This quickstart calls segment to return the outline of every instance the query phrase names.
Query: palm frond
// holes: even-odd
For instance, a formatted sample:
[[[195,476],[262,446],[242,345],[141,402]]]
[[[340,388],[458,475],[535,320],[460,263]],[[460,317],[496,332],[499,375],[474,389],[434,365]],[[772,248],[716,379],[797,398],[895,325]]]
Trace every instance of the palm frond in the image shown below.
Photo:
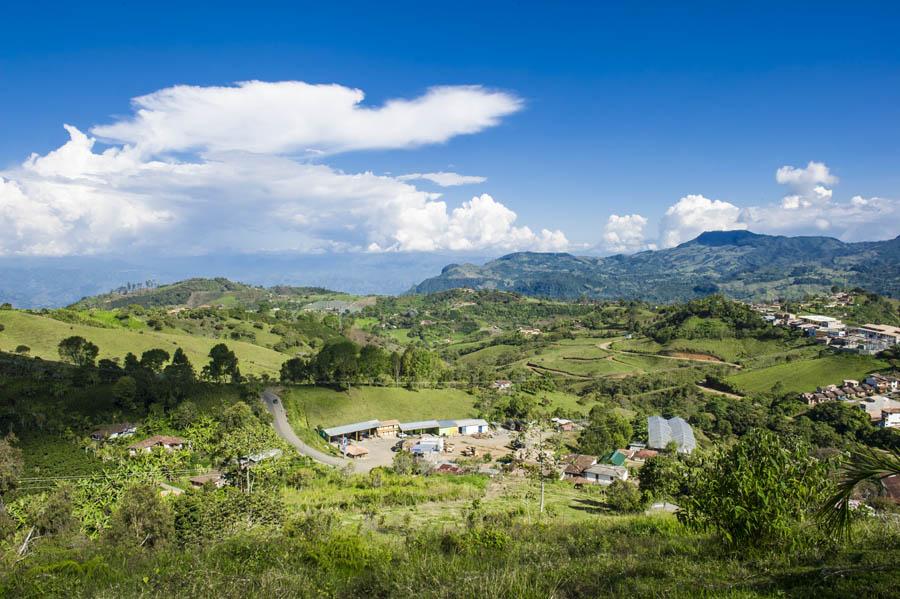
[[[894,450],[889,452],[862,447],[853,451],[843,466],[840,480],[835,491],[818,511],[817,516],[822,525],[833,534],[849,538],[851,533],[851,520],[850,501],[857,486],[865,481],[877,483],[890,476],[900,474],[900,452]]]

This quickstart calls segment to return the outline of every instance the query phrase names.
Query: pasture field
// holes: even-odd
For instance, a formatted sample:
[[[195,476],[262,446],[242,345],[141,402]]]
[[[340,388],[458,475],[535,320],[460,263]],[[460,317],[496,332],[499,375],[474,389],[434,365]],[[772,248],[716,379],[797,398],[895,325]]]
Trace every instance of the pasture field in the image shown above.
[[[795,360],[769,367],[741,372],[728,377],[727,381],[736,388],[746,392],[765,392],[771,390],[774,385],[780,382],[785,392],[803,392],[814,391],[816,387],[831,384],[838,384],[844,379],[862,379],[866,374],[888,367],[886,362],[870,356],[842,354],[816,358]]]
[[[612,345],[613,349],[653,354],[667,352],[685,352],[710,355],[723,361],[741,364],[748,360],[755,360],[763,357],[783,355],[792,352],[809,345],[807,342],[798,341],[762,340],[751,338],[697,339],[675,339],[665,344],[660,344],[651,339],[644,338],[619,341]]]
[[[48,317],[16,311],[0,311],[0,323],[5,327],[0,333],[0,349],[11,352],[20,344],[30,348],[29,355],[48,360],[59,360],[57,346],[62,339],[75,335],[81,336],[97,345],[100,351],[99,358],[123,358],[129,351],[139,355],[144,351],[156,348],[164,349],[172,354],[177,347],[182,347],[197,370],[207,363],[209,350],[218,343],[223,342],[238,355],[242,372],[246,374],[263,374],[276,375],[287,356],[276,351],[247,342],[185,335],[172,332],[160,332],[148,329],[142,330],[132,330],[128,328],[102,328],[80,324],[62,322]]]

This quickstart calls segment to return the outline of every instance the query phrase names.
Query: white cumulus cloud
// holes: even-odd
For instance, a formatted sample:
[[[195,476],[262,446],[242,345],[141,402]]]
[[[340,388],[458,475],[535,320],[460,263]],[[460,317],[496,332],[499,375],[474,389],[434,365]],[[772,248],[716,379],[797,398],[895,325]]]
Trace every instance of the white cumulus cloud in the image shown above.
[[[616,253],[628,253],[648,248],[644,232],[648,219],[639,214],[618,215],[613,213],[608,218],[603,235],[603,249]]]
[[[502,118],[520,110],[523,102],[514,95],[477,86],[448,86],[431,88],[422,96],[411,99],[394,99],[374,107],[364,105],[365,94],[360,90],[334,84],[326,85],[292,81],[271,82],[247,81],[231,86],[200,87],[183,85],[167,88],[133,99],[134,117],[110,124],[93,127],[90,132],[104,140],[133,146],[146,154],[192,151],[238,151],[285,154],[312,152],[318,154],[353,150],[406,148],[445,142],[454,136],[475,133],[498,124]]]
[[[377,251],[562,249],[569,244],[562,232],[515,226],[516,213],[484,193],[452,210],[439,194],[417,189],[410,178],[380,176],[369,172],[349,173],[291,154],[310,145],[329,153],[351,149],[406,147],[439,142],[497,124],[502,116],[518,109],[519,101],[512,96],[475,87],[437,88],[414,100],[392,100],[377,108],[362,107],[362,92],[339,86],[313,86],[299,82],[268,83],[252,82],[224,88],[176,87],[136,99],[136,116],[91,131],[108,142],[100,151],[94,138],[67,124],[69,141],[45,155],[33,154],[18,167],[0,172],[0,254],[55,255],[154,250],[178,255],[217,252],[373,250]],[[425,173],[442,185],[476,179],[453,173]]]
[[[746,229],[747,225],[740,221],[741,209],[736,205],[720,200],[709,199],[699,194],[683,196],[678,202],[668,208],[663,217],[660,228],[660,246],[665,247],[673,247],[691,239],[705,231]]]

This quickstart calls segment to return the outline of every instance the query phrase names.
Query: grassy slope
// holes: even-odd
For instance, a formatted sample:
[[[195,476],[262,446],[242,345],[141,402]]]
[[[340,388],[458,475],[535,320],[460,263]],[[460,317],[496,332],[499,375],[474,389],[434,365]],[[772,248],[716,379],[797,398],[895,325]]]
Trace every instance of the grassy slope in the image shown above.
[[[461,418],[475,416],[474,397],[464,391],[453,389],[424,389],[416,391],[393,387],[353,387],[346,393],[323,387],[296,387],[286,391],[283,396],[292,424],[296,430],[313,428],[317,426],[332,426],[373,419],[409,421],[437,418]]]
[[[650,339],[636,339],[620,341],[613,345],[613,349],[651,353],[657,353],[667,351],[683,351],[707,354],[728,362],[739,362],[751,358],[757,358],[761,356],[780,355],[792,350],[801,345],[796,342],[788,343],[776,340],[759,340],[751,338],[740,339],[730,338],[723,339],[675,339],[664,345],[658,343]]]
[[[750,392],[769,391],[776,382],[781,382],[785,391],[801,392],[812,391],[818,386],[839,383],[844,379],[861,379],[867,373],[887,367],[887,363],[872,357],[843,354],[807,360],[798,360],[752,371],[741,372],[728,378],[729,382],[738,388]]]
[[[121,358],[129,351],[139,354],[147,349],[158,348],[165,349],[171,354],[179,346],[185,351],[197,369],[208,362],[208,352],[212,346],[223,341],[215,339],[152,331],[134,331],[121,328],[101,328],[61,322],[50,318],[14,311],[0,311],[0,323],[6,327],[0,334],[0,348],[11,351],[21,343],[31,348],[30,355],[52,360],[59,360],[57,346],[60,340],[69,336],[79,335],[96,344],[100,349],[100,357]],[[284,355],[269,349],[245,342],[226,340],[226,344],[238,355],[242,371],[247,374],[277,373],[285,359]]]

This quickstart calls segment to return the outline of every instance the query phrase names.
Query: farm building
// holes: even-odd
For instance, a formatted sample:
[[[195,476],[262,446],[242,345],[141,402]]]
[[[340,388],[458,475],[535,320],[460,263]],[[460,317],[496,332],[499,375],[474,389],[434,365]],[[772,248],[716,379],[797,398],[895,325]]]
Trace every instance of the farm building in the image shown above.
[[[392,420],[381,421],[377,428],[377,436],[385,438],[395,438],[400,431],[399,426],[399,420],[392,419]]]
[[[137,429],[137,425],[126,423],[122,423],[120,424],[110,425],[96,430],[91,433],[91,439],[95,441],[111,440],[133,436]]]
[[[438,420],[438,434],[441,436],[454,436],[459,434],[459,428],[455,420]]]
[[[653,449],[665,449],[668,444],[674,441],[679,453],[691,453],[696,447],[696,441],[691,426],[683,418],[675,417],[667,420],[661,416],[649,416],[648,421],[648,446]]]
[[[376,435],[380,422],[376,420],[361,422],[322,429],[320,431],[323,438],[328,442],[338,441],[342,438],[347,437],[357,440]]]
[[[398,425],[401,432],[408,434],[437,434],[440,426],[437,420],[427,420],[423,421],[401,423]]]
[[[179,437],[156,435],[147,439],[134,443],[128,447],[129,453],[132,457],[141,452],[148,453],[155,447],[161,447],[168,451],[183,449],[186,444],[187,446],[187,441]]]
[[[488,432],[489,428],[487,421],[480,419],[461,419],[455,421],[460,435],[467,435]]]

